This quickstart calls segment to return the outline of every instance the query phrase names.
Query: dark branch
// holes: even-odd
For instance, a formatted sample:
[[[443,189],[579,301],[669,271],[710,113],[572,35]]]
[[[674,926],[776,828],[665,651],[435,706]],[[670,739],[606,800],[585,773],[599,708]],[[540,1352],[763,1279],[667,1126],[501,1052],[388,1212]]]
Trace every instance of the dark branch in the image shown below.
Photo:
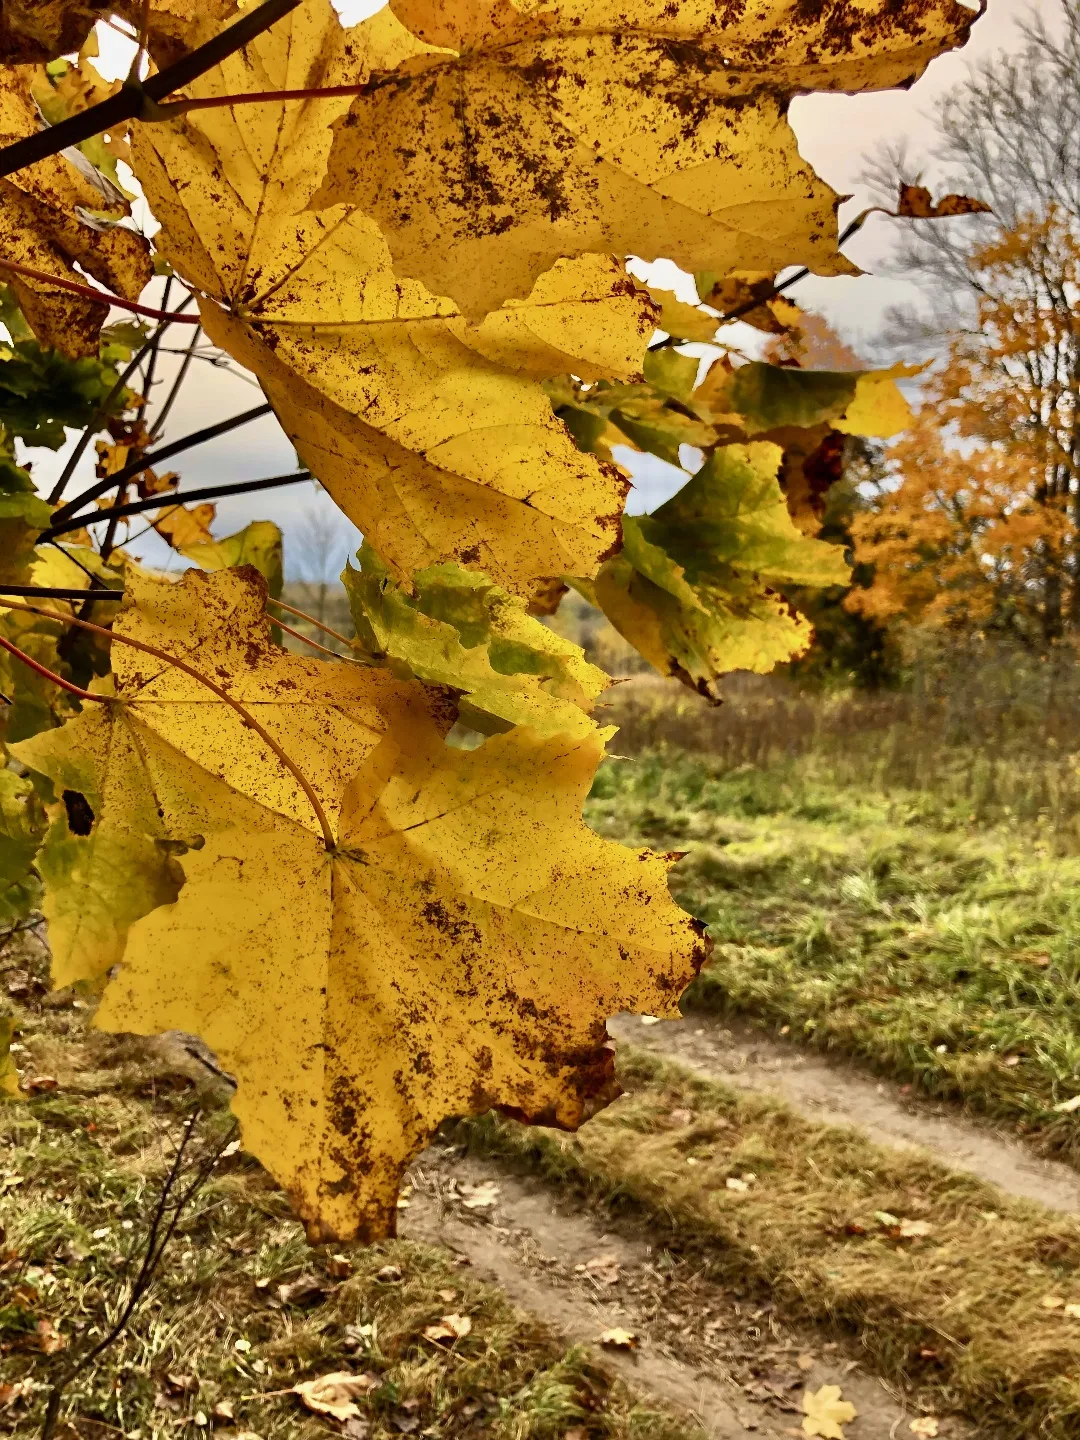
[[[83,601],[88,598],[97,599],[111,599],[118,602],[123,600],[124,591],[105,587],[76,588],[40,587],[29,585],[0,585],[0,595],[19,596],[41,599],[56,599],[72,601]]]
[[[133,119],[153,112],[153,107],[175,91],[184,87],[243,47],[295,8],[301,0],[263,0],[262,4],[244,15],[212,39],[164,70],[142,82],[128,80],[116,95],[47,129],[0,149],[0,178]]]
[[[172,508],[197,500],[213,500],[239,494],[281,487],[313,479],[309,471],[301,471],[285,475],[215,487],[207,487],[182,493],[164,492],[156,496],[101,510],[89,515],[74,516],[54,525],[39,537],[38,544],[52,541],[57,536],[97,522],[151,510]],[[16,593],[9,589],[0,593]]]
[[[79,528],[66,523],[79,508],[169,458],[273,412],[270,405],[264,404],[192,433],[147,454],[93,485],[55,512],[49,533],[59,533],[59,529]],[[90,518],[97,519],[116,511],[102,511]]]
[[[171,321],[161,324],[147,339],[117,380],[97,409],[82,433],[49,497],[49,503],[55,504],[61,499],[67,484],[91,440],[110,413],[114,404],[150,351],[156,340],[160,340]],[[183,311],[194,299],[189,294],[178,308],[178,313]]]

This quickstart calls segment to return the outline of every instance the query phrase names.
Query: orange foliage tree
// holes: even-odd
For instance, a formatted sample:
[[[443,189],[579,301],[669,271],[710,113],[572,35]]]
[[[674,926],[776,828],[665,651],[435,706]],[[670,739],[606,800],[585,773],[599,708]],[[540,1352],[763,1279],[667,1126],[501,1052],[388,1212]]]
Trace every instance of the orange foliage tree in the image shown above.
[[[1080,318],[1080,239],[1073,224],[1052,207],[1043,218],[1025,220],[972,253],[969,264],[981,283],[976,324],[951,338],[942,367],[929,378],[916,425],[888,451],[887,480],[851,524],[857,563],[871,568],[872,584],[849,593],[848,608],[881,624],[904,620],[918,624],[1010,632],[1033,644],[1051,644],[1080,625]]]

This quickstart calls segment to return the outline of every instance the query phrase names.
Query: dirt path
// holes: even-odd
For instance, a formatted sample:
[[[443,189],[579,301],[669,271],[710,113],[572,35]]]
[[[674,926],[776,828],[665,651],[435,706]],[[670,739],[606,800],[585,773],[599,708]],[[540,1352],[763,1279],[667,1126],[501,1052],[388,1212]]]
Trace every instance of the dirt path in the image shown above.
[[[653,1397],[694,1416],[711,1440],[802,1436],[802,1391],[836,1383],[856,1406],[859,1418],[848,1427],[849,1440],[892,1440],[910,1434],[907,1419],[914,1413],[860,1366],[856,1351],[790,1325],[758,1297],[742,1298],[704,1279],[693,1263],[649,1242],[648,1234],[632,1222],[611,1231],[534,1178],[511,1175],[494,1163],[463,1156],[452,1148],[432,1147],[415,1166],[400,1230],[405,1237],[446,1245],[483,1276],[496,1282],[514,1301],[571,1340],[589,1345],[644,1398]],[[600,1336],[612,1328],[632,1332],[638,1341],[634,1351],[600,1347]],[[959,1421],[943,1421],[940,1434],[954,1440],[969,1432]]]
[[[922,1148],[944,1165],[976,1175],[1009,1193],[1063,1212],[1080,1212],[1080,1174],[1069,1166],[1034,1156],[1026,1147],[982,1121],[958,1114],[953,1107],[903,1095],[897,1082],[880,1081],[844,1063],[769,1038],[747,1026],[694,1013],[684,1020],[643,1023],[640,1017],[623,1015],[608,1023],[616,1039],[676,1060],[687,1068],[743,1090],[775,1094],[803,1116],[816,1122],[854,1126],[876,1143],[897,1148]]]

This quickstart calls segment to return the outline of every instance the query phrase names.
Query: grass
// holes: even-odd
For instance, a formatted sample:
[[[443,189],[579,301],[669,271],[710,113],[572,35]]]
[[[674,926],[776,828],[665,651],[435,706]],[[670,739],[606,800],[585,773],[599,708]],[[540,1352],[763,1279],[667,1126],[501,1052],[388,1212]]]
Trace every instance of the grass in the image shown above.
[[[70,1387],[64,1407],[82,1437],[151,1440],[211,1433],[296,1439],[342,1432],[307,1411],[288,1389],[300,1380],[341,1370],[370,1376],[371,1391],[359,1401],[365,1423],[353,1432],[374,1440],[405,1434],[502,1440],[555,1440],[572,1432],[582,1440],[691,1440],[684,1423],[640,1402],[589,1358],[514,1309],[500,1291],[470,1278],[448,1251],[402,1242],[337,1250],[309,1246],[283,1197],[256,1164],[240,1153],[225,1157],[181,1221],[150,1296],[117,1344]],[[44,985],[27,981],[25,964],[4,977],[20,991],[18,1059],[26,1075],[56,1079],[58,1088],[0,1109],[0,1434],[37,1434],[48,1388],[61,1368],[99,1339],[117,1313],[146,1235],[150,1212],[188,1114],[203,1105],[196,1148],[214,1146],[227,1134],[226,1094],[213,1078],[196,1083],[140,1044],[86,1031],[84,1011],[41,1004]],[[473,1329],[449,1349],[424,1338],[423,1329],[448,1312],[467,1315]]]
[[[686,1245],[706,1260],[711,1277],[730,1283],[764,1282],[787,1320],[829,1321],[856,1332],[876,1368],[914,1388],[939,1411],[959,1408],[991,1435],[1066,1440],[1080,1432],[1080,1319],[1067,1316],[1063,1305],[1080,1303],[1080,1221],[1001,1196],[992,1186],[922,1158],[880,1149],[852,1130],[812,1125],[776,1101],[736,1093],[656,1058],[622,1050],[619,1063],[628,1094],[571,1138],[489,1118],[460,1127],[476,1146],[526,1164],[616,1207],[630,1203],[673,1232],[669,1243]]]
[[[631,761],[609,761],[597,779],[587,814],[595,829],[626,841],[689,852],[672,879],[678,898],[709,925],[717,950],[686,1004],[742,1014],[823,1048],[845,1054],[936,1096],[952,1097],[1012,1123],[1049,1151],[1080,1161],[1080,1119],[1052,1108],[1080,1092],[1080,857],[1055,855],[1051,841],[1026,827],[980,827],[960,813],[925,815],[934,798],[911,792],[850,791],[830,780],[827,767],[807,762],[723,771],[706,760],[665,748]]]

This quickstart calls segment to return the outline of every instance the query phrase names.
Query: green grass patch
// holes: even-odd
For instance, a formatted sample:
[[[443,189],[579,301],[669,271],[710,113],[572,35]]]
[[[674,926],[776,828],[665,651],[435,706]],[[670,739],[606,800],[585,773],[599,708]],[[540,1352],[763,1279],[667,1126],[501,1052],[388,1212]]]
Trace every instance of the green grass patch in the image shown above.
[[[686,1004],[747,1015],[828,1050],[839,1051],[937,1096],[955,1098],[1011,1122],[1072,1162],[1080,1159],[1080,1117],[1054,1112],[1054,1106],[1080,1092],[1080,857],[1055,855],[1036,829],[977,829],[956,813],[928,825],[920,795],[848,792],[818,773],[775,770],[716,773],[704,761],[664,750],[635,761],[609,761],[598,778],[587,814],[598,831],[631,842],[688,852],[672,879],[677,898],[708,924],[717,947]]]
[[[914,1155],[883,1150],[851,1130],[811,1124],[778,1102],[738,1093],[650,1056],[621,1050],[620,1073],[629,1093],[571,1137],[487,1118],[460,1126],[474,1145],[517,1160],[615,1205],[632,1202],[695,1248],[715,1279],[742,1285],[751,1277],[768,1285],[787,1319],[834,1323],[856,1333],[874,1365],[941,1409],[961,1410],[995,1436],[1066,1440],[1080,1430],[1080,1321],[1064,1309],[1080,1302],[1080,1222],[1004,1197],[991,1186]]]

